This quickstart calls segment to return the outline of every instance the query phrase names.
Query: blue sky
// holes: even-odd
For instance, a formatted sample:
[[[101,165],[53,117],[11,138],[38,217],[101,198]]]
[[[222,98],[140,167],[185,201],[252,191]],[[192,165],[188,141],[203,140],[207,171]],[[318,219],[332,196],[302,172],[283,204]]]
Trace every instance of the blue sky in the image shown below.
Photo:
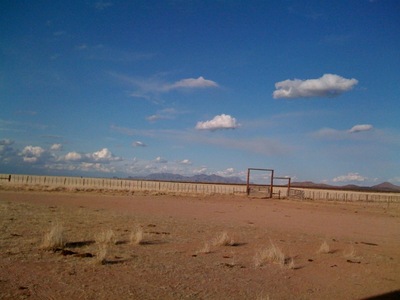
[[[371,185],[386,181],[400,185],[400,2],[395,0],[315,1],[178,1],[1,1],[0,9],[0,173],[12,173],[120,177],[166,172],[193,175],[202,173],[244,177],[248,167],[274,169],[277,176],[290,176],[296,181],[308,180],[340,185],[348,184]]]

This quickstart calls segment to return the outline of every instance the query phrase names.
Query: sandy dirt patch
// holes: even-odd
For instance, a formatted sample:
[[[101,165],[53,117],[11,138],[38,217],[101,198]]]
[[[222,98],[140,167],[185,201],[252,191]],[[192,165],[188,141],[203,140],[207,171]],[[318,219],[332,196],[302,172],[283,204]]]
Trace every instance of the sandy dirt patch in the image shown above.
[[[203,196],[191,197],[160,195],[119,194],[0,191],[0,299],[298,299],[363,299],[388,293],[398,297],[400,286],[400,207],[396,204],[306,202],[260,199],[235,196]],[[51,250],[42,249],[44,236],[58,224],[62,226],[66,242],[65,246]],[[110,231],[114,234],[109,243],[100,242],[99,235]],[[132,244],[132,235],[139,230],[143,233],[142,243]],[[226,245],[221,245],[217,240],[224,232],[228,237]],[[272,244],[276,252],[271,256]]]

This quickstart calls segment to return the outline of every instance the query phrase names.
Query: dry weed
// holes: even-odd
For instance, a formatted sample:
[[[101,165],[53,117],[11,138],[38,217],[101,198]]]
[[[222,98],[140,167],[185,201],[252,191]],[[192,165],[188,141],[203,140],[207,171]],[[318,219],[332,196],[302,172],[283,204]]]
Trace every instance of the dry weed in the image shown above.
[[[109,229],[109,230],[102,231],[97,234],[96,233],[95,239],[96,243],[101,244],[115,244],[117,243],[115,235],[113,230]]]
[[[224,231],[218,237],[214,239],[213,244],[215,246],[231,246],[235,245],[234,239],[228,235],[228,233]]]
[[[131,234],[130,236],[130,240],[131,244],[138,245],[143,244],[144,242],[144,233],[142,228],[141,227],[137,227]]]
[[[95,262],[99,264],[105,264],[106,262],[106,258],[108,250],[107,248],[107,244],[103,243],[98,246],[98,251],[96,256],[96,260]]]
[[[331,253],[330,247],[328,243],[325,240],[321,245],[317,252],[317,253],[321,253],[326,254]]]
[[[349,260],[359,260],[360,258],[360,257],[356,255],[356,251],[354,247],[353,246],[349,246],[351,247],[346,251],[345,249],[343,252],[344,259],[345,258]]]
[[[45,234],[41,248],[48,250],[54,250],[58,248],[62,248],[64,247],[66,243],[63,226],[61,224],[57,223],[56,223],[47,234]]]
[[[269,247],[264,249],[257,252],[254,258],[254,262],[256,267],[260,267],[261,266],[265,263],[274,263],[279,264],[282,268],[285,264],[285,256],[278,246],[277,247],[273,242],[270,242],[270,246]]]
[[[286,263],[287,268],[290,269],[294,269],[292,270],[296,269],[295,262],[294,263],[294,259],[293,257],[289,259]]]
[[[211,253],[211,246],[209,242],[205,242],[203,247],[198,251],[196,252],[198,253],[207,254]]]

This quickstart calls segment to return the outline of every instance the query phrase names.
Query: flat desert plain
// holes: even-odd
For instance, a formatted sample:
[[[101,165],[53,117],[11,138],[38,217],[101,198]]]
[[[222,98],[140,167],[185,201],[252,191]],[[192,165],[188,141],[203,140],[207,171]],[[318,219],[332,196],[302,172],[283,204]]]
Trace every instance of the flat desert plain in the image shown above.
[[[369,299],[399,298],[400,285],[400,204],[309,202],[249,198],[245,196],[214,195],[210,196],[183,196],[128,193],[11,191],[2,189],[0,193],[0,299]],[[64,238],[60,246],[49,247],[49,234],[53,230],[54,238]]]

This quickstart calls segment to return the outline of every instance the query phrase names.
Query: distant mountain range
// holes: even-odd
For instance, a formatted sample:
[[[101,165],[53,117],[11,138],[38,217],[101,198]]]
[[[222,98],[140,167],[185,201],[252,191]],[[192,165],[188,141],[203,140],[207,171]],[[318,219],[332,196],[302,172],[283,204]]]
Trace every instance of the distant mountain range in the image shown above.
[[[214,183],[238,184],[246,184],[246,181],[244,181],[238,177],[225,177],[213,174],[214,175],[209,175],[203,174],[191,176],[185,176],[177,174],[167,173],[156,173],[141,177],[128,177],[131,179],[155,180],[165,181],[186,182],[191,182]]]
[[[304,181],[306,182],[295,182],[291,183],[291,187],[308,188],[333,189],[347,190],[358,191],[368,191],[391,192],[400,192],[400,186],[395,185],[388,182],[386,182],[376,185],[368,187],[369,186],[347,185],[341,186],[337,186],[325,184],[314,183],[309,181]]]
[[[156,173],[145,176],[139,177],[127,177],[130,179],[155,180],[164,181],[187,182],[217,183],[234,184],[245,184],[247,182],[238,177],[225,177],[213,174],[214,175],[209,175],[203,174],[191,176],[185,176],[177,174],[167,173]],[[395,185],[388,182],[386,182],[376,185],[370,187],[366,186],[351,185],[337,186],[325,184],[310,182],[312,181],[306,181],[302,182],[292,182],[291,187],[307,188],[330,189],[350,190],[355,191],[366,191],[389,192],[400,192],[400,186]]]

